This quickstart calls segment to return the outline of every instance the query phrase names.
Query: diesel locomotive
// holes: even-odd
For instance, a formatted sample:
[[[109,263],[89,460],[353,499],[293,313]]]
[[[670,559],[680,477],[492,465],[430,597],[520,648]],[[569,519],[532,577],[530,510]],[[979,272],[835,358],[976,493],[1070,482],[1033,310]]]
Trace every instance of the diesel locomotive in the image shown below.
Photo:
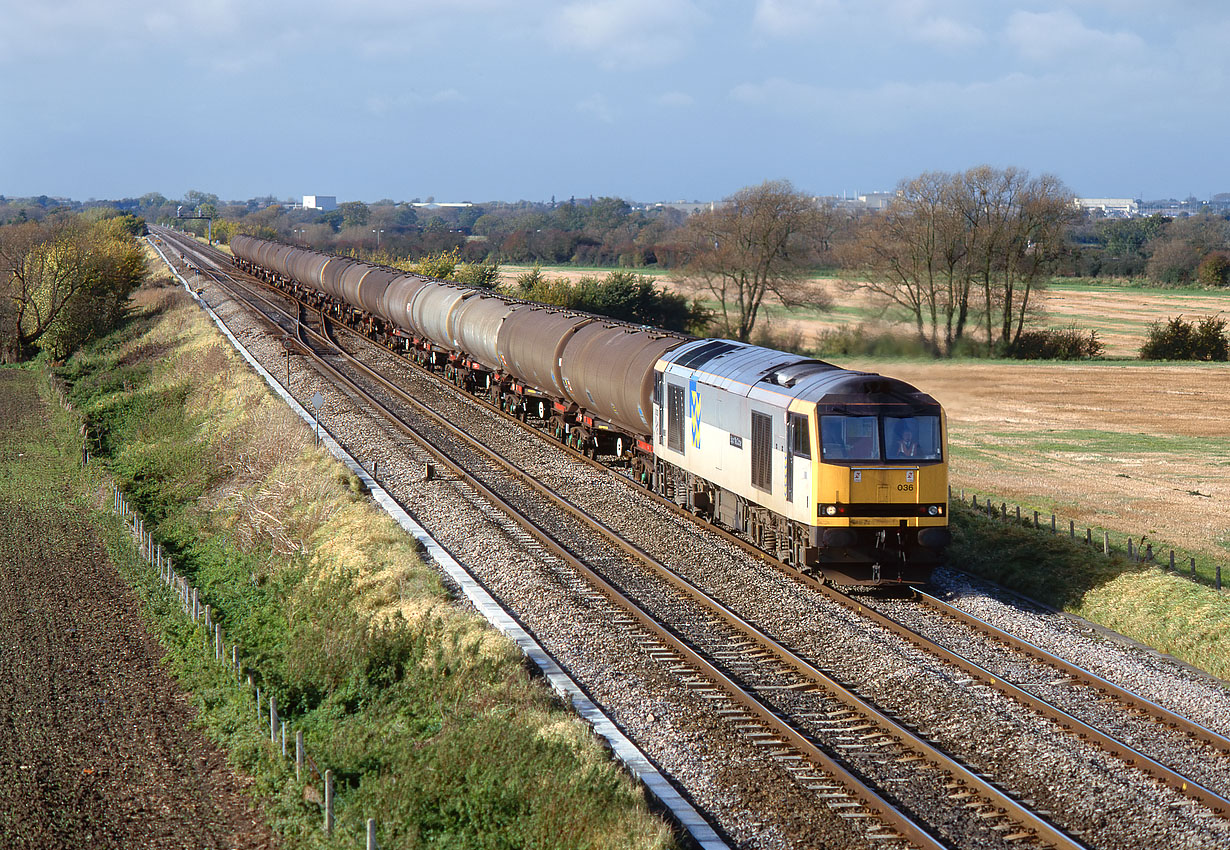
[[[698,515],[737,532],[796,569],[840,584],[879,585],[926,583],[948,544],[946,415],[937,400],[902,381],[762,347],[721,339],[703,339],[522,301],[488,291],[239,234],[230,243],[237,265],[341,317],[354,328],[434,369],[587,454],[627,466],[636,480]]]

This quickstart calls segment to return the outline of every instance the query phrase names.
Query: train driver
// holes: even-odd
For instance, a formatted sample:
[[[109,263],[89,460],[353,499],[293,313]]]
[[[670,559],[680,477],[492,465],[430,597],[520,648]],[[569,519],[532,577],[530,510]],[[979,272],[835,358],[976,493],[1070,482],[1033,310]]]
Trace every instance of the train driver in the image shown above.
[[[912,423],[908,421],[903,423],[900,429],[897,447],[897,457],[916,457],[919,453],[919,446],[916,440]]]

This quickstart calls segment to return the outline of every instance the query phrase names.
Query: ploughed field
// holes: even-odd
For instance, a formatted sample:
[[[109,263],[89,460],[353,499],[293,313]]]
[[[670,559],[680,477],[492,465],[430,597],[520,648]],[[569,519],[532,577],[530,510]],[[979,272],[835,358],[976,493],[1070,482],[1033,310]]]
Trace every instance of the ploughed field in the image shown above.
[[[0,845],[9,850],[91,847],[196,848],[250,848],[274,846],[270,831],[257,817],[241,780],[228,769],[224,754],[192,726],[195,710],[160,665],[163,649],[145,628],[138,599],[118,573],[81,504],[73,504],[73,466],[80,461],[73,448],[47,426],[48,404],[37,394],[35,373],[4,369],[0,371]]]

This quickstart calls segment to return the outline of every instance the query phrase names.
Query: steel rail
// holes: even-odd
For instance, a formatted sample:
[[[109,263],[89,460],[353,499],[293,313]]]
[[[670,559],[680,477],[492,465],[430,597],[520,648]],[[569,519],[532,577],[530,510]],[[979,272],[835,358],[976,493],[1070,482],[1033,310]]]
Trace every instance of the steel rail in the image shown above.
[[[297,340],[334,382],[348,387],[399,429],[411,436],[442,465],[520,525],[545,548],[575,569],[610,601],[687,661],[727,696],[816,762],[882,821],[917,846],[929,850],[943,850],[944,846],[919,825],[892,805],[812,742],[780,718],[770,707],[741,687],[693,649],[673,629],[657,620],[590,567],[515,505],[493,490],[432,443],[429,439],[331,364],[312,348],[308,336],[332,346],[327,336],[313,332],[294,316],[297,324]],[[412,398],[398,387],[335,346],[336,351],[383,386],[420,410],[498,464],[510,464]],[[272,309],[291,320],[290,314],[258,295]]]
[[[702,527],[717,532],[749,553],[819,590],[831,599],[870,619],[925,651],[945,659],[978,680],[998,689],[1080,737],[1088,739],[1123,761],[1225,817],[1230,812],[1230,800],[1136,750],[1129,745],[1079,720],[1056,706],[949,650],[889,617],[825,586],[811,577],[783,567],[778,561],[741,538],[696,517],[670,500],[651,494],[663,503]],[[1055,667],[1083,683],[1111,696],[1161,722],[1225,752],[1230,752],[1230,741],[1167,709],[1126,690],[921,591],[915,591],[923,603],[1037,660]],[[541,435],[538,430],[481,399],[475,399],[514,422]],[[572,454],[599,469],[610,469],[567,446]],[[618,535],[605,528],[608,538],[618,542]],[[557,495],[547,490],[544,497],[555,499]],[[637,549],[636,557],[649,557]],[[582,521],[592,521],[581,515]]]
[[[314,336],[324,342],[326,338],[310,330],[301,321],[299,342],[333,381],[346,386],[401,430],[414,438],[441,464],[520,525],[546,549],[572,567],[614,605],[630,616],[658,640],[667,645],[733,701],[821,767],[880,820],[916,846],[928,850],[942,850],[946,848],[921,826],[895,807],[809,739],[777,715],[772,708],[740,686],[692,648],[669,626],[657,620],[589,566],[521,510],[432,444],[429,439],[315,352],[306,336]],[[438,418],[439,423],[498,463],[510,463],[492,454],[468,435],[455,429],[445,420]],[[372,371],[369,376],[410,403],[416,403],[392,383]],[[439,416],[426,408],[419,408],[432,419]],[[362,370],[370,371],[363,363],[353,363]],[[523,483],[537,484],[522,471],[526,477]],[[337,349],[345,358],[350,356]]]
[[[638,560],[728,624],[777,657],[780,661],[886,731],[901,745],[924,754],[930,765],[943,771],[996,806],[1005,819],[1012,820],[1037,837],[1057,847],[1082,847],[1076,842],[1005,793],[875,708],[824,672],[793,653],[640,549],[508,460],[497,455],[404,392],[398,386],[347,353],[329,338],[327,318],[322,315],[322,334],[316,334],[299,321],[299,341],[336,380],[347,385],[388,418],[400,422],[398,417],[311,349],[308,335],[326,344],[372,380],[422,412],[548,500],[600,533],[607,541]],[[795,747],[826,768],[869,808],[900,832],[926,847],[933,839],[914,822],[901,823],[886,814],[897,810],[801,733],[696,652],[668,626],[660,623],[550,536],[546,531],[452,460],[433,448],[433,455],[491,501],[513,515],[538,541],[576,568],[610,600],[656,634],[735,701]],[[411,431],[420,441],[428,442],[423,435],[403,422],[398,426]]]

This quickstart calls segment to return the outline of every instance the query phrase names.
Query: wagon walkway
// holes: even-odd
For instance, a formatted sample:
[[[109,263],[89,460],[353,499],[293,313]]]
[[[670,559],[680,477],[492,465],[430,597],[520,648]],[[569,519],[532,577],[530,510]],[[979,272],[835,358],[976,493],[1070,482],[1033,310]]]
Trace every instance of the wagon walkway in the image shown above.
[[[224,753],[192,726],[195,709],[160,665],[162,647],[145,629],[137,599],[119,575],[80,507],[65,502],[73,465],[78,462],[45,423],[46,406],[38,394],[36,373],[0,368],[0,845],[8,850],[72,848],[262,848],[275,846],[271,832],[256,813],[240,779],[228,769]]]

